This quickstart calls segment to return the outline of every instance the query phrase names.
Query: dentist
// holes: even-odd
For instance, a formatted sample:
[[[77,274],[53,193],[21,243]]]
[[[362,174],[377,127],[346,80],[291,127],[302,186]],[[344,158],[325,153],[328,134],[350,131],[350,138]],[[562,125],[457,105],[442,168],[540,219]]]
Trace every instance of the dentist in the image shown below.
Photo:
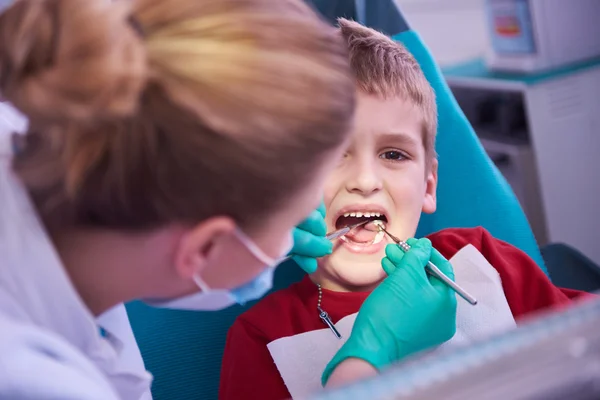
[[[5,109],[0,142],[0,398],[31,399],[148,399],[151,377],[143,367],[120,304],[139,298],[154,306],[213,311],[260,297],[270,289],[277,260],[292,250],[306,269],[315,267],[311,259],[327,248],[316,208],[324,180],[342,153],[354,111],[354,84],[347,65],[346,46],[333,28],[326,25],[301,0],[137,0],[129,3],[82,0],[16,0],[0,17],[0,91]],[[366,302],[349,345],[331,363],[331,384],[361,378],[428,345],[440,343],[453,334],[453,318],[436,318],[456,311],[455,299],[446,289],[430,285],[422,268],[432,254],[426,243],[396,260],[397,269]],[[403,320],[403,311],[413,322],[411,331],[396,326],[382,330],[393,311],[396,320]],[[9,117],[12,105],[21,112]],[[293,229],[308,214],[310,218]]]

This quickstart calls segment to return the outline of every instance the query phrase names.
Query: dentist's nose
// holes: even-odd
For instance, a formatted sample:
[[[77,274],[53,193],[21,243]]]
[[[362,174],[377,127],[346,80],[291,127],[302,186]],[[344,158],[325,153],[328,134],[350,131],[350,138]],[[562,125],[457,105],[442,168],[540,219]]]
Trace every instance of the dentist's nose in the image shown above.
[[[349,173],[346,186],[347,192],[359,194],[366,196],[377,192],[381,190],[383,186],[382,180],[376,164],[374,160],[366,159],[354,159],[352,167],[347,169]]]

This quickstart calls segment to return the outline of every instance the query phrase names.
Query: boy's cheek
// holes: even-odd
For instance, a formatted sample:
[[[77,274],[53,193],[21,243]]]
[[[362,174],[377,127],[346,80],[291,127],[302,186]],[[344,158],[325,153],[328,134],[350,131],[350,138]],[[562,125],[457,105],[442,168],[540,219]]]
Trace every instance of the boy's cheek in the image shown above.
[[[335,211],[337,210],[336,206],[333,204],[336,198],[339,193],[339,186],[335,186],[328,182],[325,187],[323,194],[323,200],[325,207],[326,211],[325,218],[328,228],[328,232],[335,230],[335,221],[333,220]],[[339,205],[340,203],[339,201],[335,202]]]
[[[326,181],[323,193],[323,199],[327,212],[329,212],[333,198],[334,198],[337,191],[336,187],[328,180],[329,181]]]

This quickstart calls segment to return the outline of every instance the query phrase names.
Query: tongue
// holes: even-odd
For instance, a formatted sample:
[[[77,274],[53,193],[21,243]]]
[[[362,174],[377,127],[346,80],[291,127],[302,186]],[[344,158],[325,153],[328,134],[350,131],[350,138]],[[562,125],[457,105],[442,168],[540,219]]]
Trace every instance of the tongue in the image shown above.
[[[349,232],[345,237],[350,240],[357,243],[367,243],[373,241],[377,233],[377,229],[370,223],[356,228]],[[369,219],[371,218],[357,217],[340,217],[336,224],[336,228],[339,229],[345,226],[349,226],[365,221],[365,219]]]
[[[377,233],[376,231],[369,230],[362,227],[358,227],[346,234],[345,237],[350,240],[354,242],[361,243],[366,243],[371,242],[374,240]]]

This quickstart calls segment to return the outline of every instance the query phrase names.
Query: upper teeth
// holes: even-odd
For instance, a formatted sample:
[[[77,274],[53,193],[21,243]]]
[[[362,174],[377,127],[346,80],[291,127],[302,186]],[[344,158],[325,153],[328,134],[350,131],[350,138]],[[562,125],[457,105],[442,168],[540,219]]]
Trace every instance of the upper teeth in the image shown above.
[[[380,217],[381,215],[381,213],[377,212],[351,212],[347,213],[344,213],[344,217],[368,217],[366,218],[375,217]]]

